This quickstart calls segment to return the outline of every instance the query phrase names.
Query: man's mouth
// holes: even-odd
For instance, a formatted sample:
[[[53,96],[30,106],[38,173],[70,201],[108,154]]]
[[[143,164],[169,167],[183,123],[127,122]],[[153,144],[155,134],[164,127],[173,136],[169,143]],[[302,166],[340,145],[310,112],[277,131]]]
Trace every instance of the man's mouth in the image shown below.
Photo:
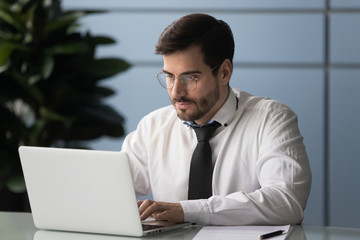
[[[190,100],[181,98],[176,98],[178,99],[173,99],[173,103],[177,109],[181,109],[180,110],[188,108],[191,104],[192,104],[194,103]]]

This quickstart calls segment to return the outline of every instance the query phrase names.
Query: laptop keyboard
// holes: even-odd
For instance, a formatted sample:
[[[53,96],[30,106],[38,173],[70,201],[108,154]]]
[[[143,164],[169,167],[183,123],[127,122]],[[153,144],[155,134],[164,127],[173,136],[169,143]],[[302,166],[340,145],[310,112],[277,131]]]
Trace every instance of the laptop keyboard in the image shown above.
[[[154,225],[146,224],[142,224],[143,231],[151,230],[164,227],[165,226],[159,225]]]

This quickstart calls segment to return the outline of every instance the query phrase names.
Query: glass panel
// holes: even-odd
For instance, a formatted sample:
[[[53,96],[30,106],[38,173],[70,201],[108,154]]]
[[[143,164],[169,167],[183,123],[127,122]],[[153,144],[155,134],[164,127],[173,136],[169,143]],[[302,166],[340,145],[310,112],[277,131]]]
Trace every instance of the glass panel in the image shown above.
[[[346,14],[340,13],[336,14],[332,14],[330,20],[330,51],[331,63],[360,63],[360,29],[359,25],[360,21],[360,13],[348,13]]]
[[[360,163],[359,159],[360,135],[359,121],[360,117],[359,105],[360,75],[360,70],[332,70],[331,74],[330,97],[331,95],[330,106],[330,157],[330,184],[331,188],[330,195],[330,224],[334,226],[359,227],[360,223],[359,217],[360,213],[359,203],[360,201],[359,180],[359,175]]]
[[[360,1],[358,0],[331,0],[331,7],[334,8],[345,8],[350,7],[348,8],[356,7],[360,7]]]
[[[321,63],[323,58],[323,19],[321,15],[315,14],[262,14],[254,15],[229,16],[224,20],[227,20],[233,29],[236,43],[236,54],[235,61],[261,63],[267,62],[268,63]]]

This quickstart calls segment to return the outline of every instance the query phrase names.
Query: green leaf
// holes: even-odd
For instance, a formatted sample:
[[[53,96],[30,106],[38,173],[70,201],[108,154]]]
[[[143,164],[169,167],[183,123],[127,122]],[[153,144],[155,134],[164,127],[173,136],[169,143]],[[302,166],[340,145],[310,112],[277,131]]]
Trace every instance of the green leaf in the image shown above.
[[[39,74],[36,74],[28,76],[28,82],[30,85],[34,85],[36,83],[40,80],[41,80],[41,75]]]
[[[13,51],[16,50],[29,50],[28,48],[22,45],[6,41],[4,41],[0,40],[0,67],[6,65],[9,61],[10,56]],[[0,69],[0,73],[3,71],[7,70],[5,69]]]
[[[94,95],[96,96],[103,97],[107,97],[112,95],[115,94],[115,91],[111,89],[104,87],[96,87],[94,90]]]
[[[42,67],[42,77],[47,80],[53,71],[55,63],[54,59],[51,55],[48,55],[44,56],[44,63]]]
[[[3,71],[4,73],[10,66],[10,61],[6,62],[4,65],[0,65],[0,75]]]
[[[68,35],[72,35],[70,34],[76,33],[80,25],[80,24],[75,23],[73,24],[68,27],[67,26],[66,34]]]
[[[72,127],[72,130],[67,133],[64,137],[65,141],[92,140],[103,136],[120,137],[124,135],[124,131],[121,123],[106,122],[102,122],[95,118],[82,118],[75,121]]]
[[[92,37],[92,41],[97,45],[109,44],[113,44],[116,43],[115,40],[109,37],[101,36],[95,36],[97,37]]]
[[[60,30],[61,29],[70,27],[73,24],[80,18],[84,16],[86,14],[83,12],[71,12],[67,14],[65,14],[58,19],[47,24],[44,30],[44,37],[48,37],[49,36],[56,31]]]
[[[9,49],[12,50],[21,50],[30,51],[30,48],[25,46],[21,44],[15,43],[8,41],[4,41],[0,39],[0,51],[3,50]]]
[[[0,82],[1,86],[0,91],[0,116],[2,116],[0,119],[0,120],[4,120],[3,115],[3,114],[1,111],[1,105],[5,107],[5,104],[10,101],[12,101],[20,97],[21,95],[21,91],[15,81],[12,80],[8,75],[1,73],[0,74]]]
[[[4,8],[8,9],[9,7],[9,5],[3,1],[0,1],[0,8]]]
[[[25,30],[25,29],[21,23],[19,23],[16,14],[9,12],[5,11],[2,9],[0,9],[0,19],[9,24],[17,29],[21,32],[24,32]]]
[[[18,176],[13,177],[8,180],[6,184],[8,189],[13,192],[16,193],[21,193],[25,191],[26,189],[25,181],[23,176],[22,175],[18,175]]]
[[[44,129],[47,123],[47,121],[43,119],[39,119],[35,121],[35,122],[30,129],[28,136],[28,141],[26,144],[26,145],[35,146],[37,145],[39,136]]]
[[[94,103],[84,108],[86,116],[87,115],[98,119],[102,122],[117,123],[122,123],[124,120],[122,116],[121,116],[115,111],[110,107],[106,105],[99,103]]]
[[[70,131],[64,136],[67,141],[80,140],[91,140],[103,136],[119,137],[123,136],[124,132],[123,126],[124,119],[115,110],[108,106],[99,102],[93,102],[93,103],[81,106],[82,113],[72,122],[72,130]]]
[[[24,75],[17,72],[18,71],[13,71],[12,74],[13,78],[12,78],[24,92],[28,96],[29,96],[33,99],[38,103],[40,103],[40,104],[44,102],[44,96],[40,89],[39,89],[35,86],[31,84],[32,82],[36,81],[38,77],[34,75],[32,76],[24,76]]]
[[[28,120],[30,115],[28,114],[25,116],[24,106],[20,106],[20,104],[16,104],[13,100],[11,103],[7,102],[7,106],[0,106],[0,114],[2,122],[0,122],[0,132],[2,132],[3,136],[6,136],[6,142],[5,146],[9,147],[10,143],[17,147],[19,144],[19,139],[22,139],[27,130],[24,121]],[[0,155],[0,162],[4,160],[13,160],[14,156],[12,157],[6,152],[4,156],[4,150]],[[23,120],[26,116],[27,120]]]
[[[16,1],[18,6],[17,6],[19,9],[21,4],[21,12],[24,13],[28,13],[32,11],[35,5],[37,5],[38,6],[40,1],[38,0],[32,0],[22,1],[14,0]]]
[[[6,48],[4,48],[0,43],[0,67],[3,66],[4,66],[8,63],[9,57],[12,52],[12,49]],[[2,70],[0,68],[0,73],[6,70],[6,68]]]
[[[53,47],[48,48],[48,52],[51,54],[56,54],[61,55],[61,54],[65,55],[72,54],[81,53],[85,53],[89,51],[90,49],[89,45],[85,42],[79,41],[75,41],[73,42],[69,42],[57,44],[52,46]]]
[[[0,149],[0,177],[1,179],[4,175],[5,176],[9,175],[14,167],[16,159],[16,158],[12,153],[12,152],[9,148],[5,148],[9,146],[1,146]],[[0,111],[1,113],[1,108]]]
[[[66,121],[66,117],[63,116],[47,108],[43,107],[41,107],[40,110],[40,116],[46,120],[49,121]]]
[[[98,59],[93,61],[88,65],[86,75],[92,78],[97,79],[107,78],[124,71],[128,69],[131,65],[127,62],[121,59],[113,58],[106,58],[102,59]]]

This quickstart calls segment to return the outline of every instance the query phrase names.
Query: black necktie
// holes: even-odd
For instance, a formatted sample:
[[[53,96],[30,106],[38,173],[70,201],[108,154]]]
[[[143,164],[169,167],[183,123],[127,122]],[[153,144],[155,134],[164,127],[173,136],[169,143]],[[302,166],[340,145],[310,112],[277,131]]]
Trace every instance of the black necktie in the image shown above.
[[[201,127],[193,127],[198,139],[198,143],[194,151],[191,161],[189,179],[188,199],[206,199],[212,196],[212,155],[209,140],[212,136],[215,131],[221,124],[217,122],[212,123]]]

